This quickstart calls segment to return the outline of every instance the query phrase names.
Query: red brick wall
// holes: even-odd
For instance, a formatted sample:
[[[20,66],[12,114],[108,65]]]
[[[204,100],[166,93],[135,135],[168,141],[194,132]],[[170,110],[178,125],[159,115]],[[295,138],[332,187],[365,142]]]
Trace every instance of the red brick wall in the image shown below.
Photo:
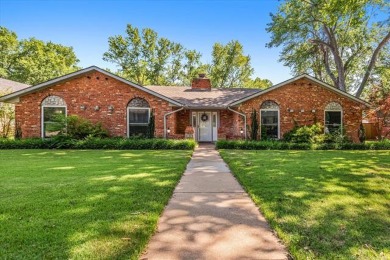
[[[126,136],[127,132],[126,118],[127,105],[131,99],[138,97],[143,98],[148,101],[150,106],[155,111],[155,120],[156,136],[163,137],[163,115],[168,112],[173,111],[168,102],[152,95],[137,89],[115,79],[107,76],[99,72],[91,72],[82,76],[54,86],[27,95],[20,98],[20,102],[16,106],[16,121],[21,127],[23,137],[41,137],[41,103],[48,95],[55,95],[64,99],[67,105],[67,111],[68,115],[77,115],[88,119],[94,122],[102,122],[103,126],[108,129],[110,136]],[[108,110],[108,105],[114,105],[114,110],[111,115]],[[80,105],[86,105],[86,110],[80,110]],[[173,125],[173,121],[169,117],[168,126]],[[94,106],[100,106],[99,112],[94,110]]]
[[[219,132],[222,132],[226,134],[226,138],[229,139],[237,139],[244,138],[240,136],[240,131],[244,126],[242,118],[243,117],[238,115],[238,114],[228,110],[221,110],[219,114],[220,117],[219,122]]]
[[[184,135],[185,134],[185,130],[187,126],[191,126],[190,115],[190,110],[180,110],[176,115],[176,126],[175,133],[180,135]]]
[[[261,104],[268,99],[274,101],[279,105],[280,113],[280,132],[281,138],[287,132],[291,130],[294,126],[294,119],[300,125],[309,125],[313,124],[315,120],[323,125],[324,123],[324,112],[326,105],[330,102],[337,102],[343,107],[343,126],[348,136],[355,142],[359,142],[358,137],[358,129],[361,122],[363,105],[348,98],[335,93],[313,82],[306,79],[301,79],[288,84],[284,86],[245,102],[239,106],[238,110],[243,112],[247,115],[248,125],[250,125],[250,116],[253,107],[259,112]],[[295,112],[288,112],[288,109],[293,109]],[[311,112],[314,108],[315,112]]]

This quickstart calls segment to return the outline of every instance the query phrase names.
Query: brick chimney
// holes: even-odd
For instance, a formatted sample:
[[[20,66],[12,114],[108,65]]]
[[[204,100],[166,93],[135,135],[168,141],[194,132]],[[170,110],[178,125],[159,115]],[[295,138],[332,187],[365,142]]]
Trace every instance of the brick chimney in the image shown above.
[[[206,78],[206,75],[204,74],[199,74],[199,77],[194,79],[193,78],[192,85],[192,89],[195,90],[211,90],[211,84],[210,79]]]

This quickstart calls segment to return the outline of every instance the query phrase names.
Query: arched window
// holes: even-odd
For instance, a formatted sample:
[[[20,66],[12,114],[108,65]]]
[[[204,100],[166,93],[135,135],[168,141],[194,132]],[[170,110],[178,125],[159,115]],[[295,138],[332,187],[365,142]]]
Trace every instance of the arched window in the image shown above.
[[[331,102],[326,105],[325,110],[325,116],[324,121],[325,129],[325,133],[334,133],[342,130],[342,107],[339,103],[335,102]]]
[[[269,100],[263,102],[260,108],[260,112],[261,132],[261,138],[264,139],[279,139],[279,132],[280,127],[279,116],[279,107],[277,103],[273,101]]]
[[[145,136],[149,136],[150,111],[150,107],[148,102],[142,98],[133,98],[129,103],[127,109],[128,134],[128,136],[139,136],[137,135]]]
[[[55,96],[48,96],[42,101],[41,105],[42,121],[41,134],[43,138],[48,138],[56,135],[62,130],[61,127],[63,127],[63,120],[67,113],[67,109],[66,102],[61,97]]]

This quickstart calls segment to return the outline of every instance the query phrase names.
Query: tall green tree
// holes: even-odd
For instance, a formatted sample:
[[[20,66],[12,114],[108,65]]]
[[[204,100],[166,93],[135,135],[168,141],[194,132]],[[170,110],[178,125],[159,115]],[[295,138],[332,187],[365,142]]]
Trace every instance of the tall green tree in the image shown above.
[[[142,85],[152,84],[155,85],[181,85],[190,81],[187,77],[192,76],[193,66],[197,66],[200,62],[201,55],[197,51],[187,50],[180,44],[159,36],[154,30],[147,28],[141,30],[128,24],[126,30],[126,36],[121,35],[109,37],[109,50],[103,54],[103,59],[116,64],[119,68],[119,73],[126,78]]]
[[[4,27],[0,27],[0,75],[1,77],[32,85],[40,83],[48,80],[74,71],[80,68],[77,67],[78,60],[72,48],[51,42],[46,42],[33,38],[21,40],[19,41],[16,34]]]
[[[271,33],[271,40],[266,46],[271,47],[283,46],[280,59],[286,65],[290,66],[295,74],[305,72],[313,73],[317,77],[330,83],[340,90],[354,92],[355,96],[359,97],[369,82],[370,77],[375,69],[376,64],[382,50],[388,46],[390,37],[390,30],[388,14],[390,5],[387,0],[289,0],[282,3],[276,14],[271,14],[272,22],[268,24],[267,31]],[[385,14],[387,20],[378,22],[377,13]]]
[[[247,88],[252,88],[265,89],[272,86],[273,85],[271,81],[267,79],[262,79],[258,77],[254,78],[256,79],[249,79],[246,83],[245,81],[244,87]]]
[[[243,46],[237,41],[231,41],[225,45],[219,43],[215,43],[213,47],[212,56],[212,62],[209,66],[209,73],[211,81],[213,86],[217,87],[228,88],[243,87],[245,86],[245,82],[249,81],[251,75],[253,74],[254,70],[251,65],[249,55],[244,55],[243,50]]]
[[[4,27],[0,27],[0,77],[7,78],[9,78],[9,74],[11,74],[12,70],[13,63],[14,63],[18,53],[18,45],[19,45],[16,33],[10,31]]]
[[[0,138],[6,138],[10,137],[14,130],[15,109],[15,105],[13,104],[0,102]],[[12,92],[12,88],[6,88],[8,89],[0,90],[0,96],[2,96],[8,94]]]

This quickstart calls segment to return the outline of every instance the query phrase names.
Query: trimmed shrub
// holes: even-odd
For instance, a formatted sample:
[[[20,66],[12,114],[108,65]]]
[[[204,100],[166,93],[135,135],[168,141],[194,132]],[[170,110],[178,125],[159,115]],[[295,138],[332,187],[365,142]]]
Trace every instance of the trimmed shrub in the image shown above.
[[[66,130],[63,134],[67,136],[72,139],[78,139],[80,140],[85,138],[89,136],[94,137],[103,138],[108,137],[108,131],[102,127],[102,125],[100,122],[96,123],[92,123],[92,122],[84,118],[75,115],[71,115],[66,117],[66,124],[65,128]]]
[[[238,140],[231,141],[225,140],[221,140],[216,143],[217,149],[231,149],[254,150],[390,150],[390,140],[381,141],[377,142],[363,143],[353,143],[349,142],[335,143],[322,143],[318,144],[302,143],[294,143],[282,141],[248,141]]]
[[[317,123],[316,124],[309,126],[300,126],[302,127],[295,126],[292,130],[283,135],[283,140],[287,142],[298,143],[311,143],[314,141],[315,137],[322,134],[323,132],[323,128],[321,124]]]
[[[251,115],[251,125],[249,126],[250,132],[251,141],[252,140],[257,140],[258,138],[258,130],[259,126],[257,118],[257,111],[254,109],[253,108]]]
[[[114,138],[104,138],[104,139],[93,137],[88,137],[82,140],[72,139],[66,136],[59,136],[49,139],[43,139],[37,138],[13,140],[5,139],[0,139],[0,149],[104,149],[127,150],[169,150],[193,150],[197,143],[193,140],[176,140],[154,139],[136,139]]]

